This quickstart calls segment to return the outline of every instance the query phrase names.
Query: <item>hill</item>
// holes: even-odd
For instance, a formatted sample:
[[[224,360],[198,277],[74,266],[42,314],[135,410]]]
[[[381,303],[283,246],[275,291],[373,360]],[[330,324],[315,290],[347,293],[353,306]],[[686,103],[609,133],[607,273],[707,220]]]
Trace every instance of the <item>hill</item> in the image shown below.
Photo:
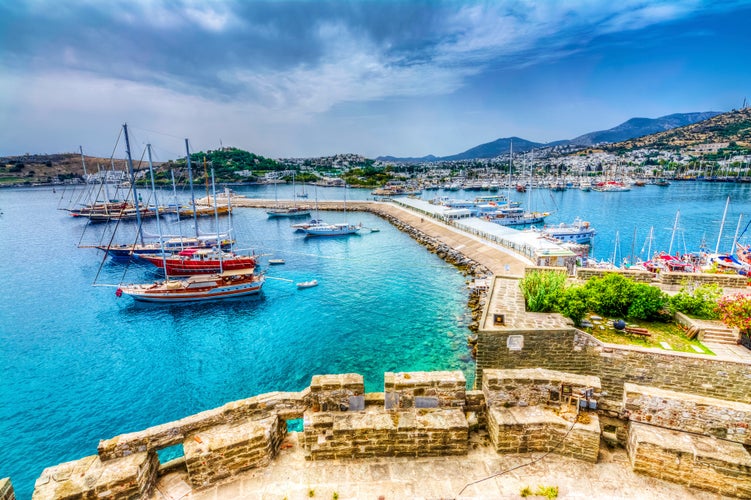
[[[83,177],[84,171],[81,155],[76,153],[61,153],[45,155],[30,154],[6,157],[0,157],[0,185],[49,183]],[[90,174],[95,173],[100,169],[108,170],[113,168],[122,171],[128,168],[125,160],[85,156],[86,171]]]
[[[719,112],[704,112],[678,113],[652,119],[648,118],[632,118],[621,124],[610,129],[592,132],[582,135],[570,140],[560,140],[547,143],[539,143],[516,137],[508,138],[501,138],[494,141],[476,146],[458,154],[441,157],[432,155],[416,158],[402,158],[390,156],[380,156],[377,160],[405,163],[414,163],[494,158],[508,153],[512,139],[514,152],[526,152],[536,148],[572,145],[577,146],[589,146],[601,143],[615,143],[668,130],[702,121],[720,114]]]
[[[692,147],[715,144],[734,143],[747,148],[751,146],[751,107],[739,110],[734,110],[730,112],[716,115],[706,120],[650,135],[636,138],[609,145],[605,149],[611,150],[648,148],[663,149],[669,149]]]
[[[720,114],[719,112],[697,112],[695,113],[685,113],[673,114],[653,119],[647,118],[633,118],[611,129],[593,132],[582,135],[566,142],[573,145],[588,146],[606,142],[611,143],[620,142],[673,129],[706,120]]]

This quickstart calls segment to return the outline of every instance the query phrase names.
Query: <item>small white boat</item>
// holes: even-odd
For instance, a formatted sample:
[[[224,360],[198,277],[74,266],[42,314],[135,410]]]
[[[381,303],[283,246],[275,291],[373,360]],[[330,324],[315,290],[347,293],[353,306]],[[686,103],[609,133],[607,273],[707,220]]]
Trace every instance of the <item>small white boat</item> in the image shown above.
[[[317,286],[318,284],[317,280],[310,280],[312,281],[300,282],[296,284],[297,288],[300,289],[309,288]]]
[[[285,263],[284,259],[269,259],[269,261],[268,261],[270,265],[278,265],[285,264]]]

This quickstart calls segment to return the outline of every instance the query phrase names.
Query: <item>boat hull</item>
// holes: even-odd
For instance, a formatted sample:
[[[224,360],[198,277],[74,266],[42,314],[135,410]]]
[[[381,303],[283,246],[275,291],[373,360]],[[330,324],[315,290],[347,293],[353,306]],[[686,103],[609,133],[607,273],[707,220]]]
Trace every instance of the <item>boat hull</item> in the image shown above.
[[[254,277],[250,279],[242,279],[234,283],[230,281],[226,284],[222,277],[216,277],[205,281],[206,286],[194,286],[181,282],[172,282],[178,285],[172,288],[164,283],[159,284],[145,285],[140,284],[123,286],[118,289],[122,294],[128,295],[138,302],[168,303],[201,302],[244,297],[260,293],[264,282],[263,277]]]

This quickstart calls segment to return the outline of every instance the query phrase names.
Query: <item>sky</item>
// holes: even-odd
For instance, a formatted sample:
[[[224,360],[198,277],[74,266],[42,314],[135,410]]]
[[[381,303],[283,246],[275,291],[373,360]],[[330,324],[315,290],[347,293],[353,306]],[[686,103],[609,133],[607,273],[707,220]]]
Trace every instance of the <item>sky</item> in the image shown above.
[[[0,0],[0,156],[84,151],[87,155],[124,157],[121,124],[128,122],[133,154],[140,157],[146,143],[152,143],[156,161],[184,157],[186,137],[193,152],[231,145],[273,158],[314,157],[353,152],[371,158],[382,156],[452,155],[497,138],[515,136],[538,142],[561,140],[613,127],[633,117],[654,118],[674,113],[733,110],[751,98],[751,1],[653,0],[422,1],[230,0]]]

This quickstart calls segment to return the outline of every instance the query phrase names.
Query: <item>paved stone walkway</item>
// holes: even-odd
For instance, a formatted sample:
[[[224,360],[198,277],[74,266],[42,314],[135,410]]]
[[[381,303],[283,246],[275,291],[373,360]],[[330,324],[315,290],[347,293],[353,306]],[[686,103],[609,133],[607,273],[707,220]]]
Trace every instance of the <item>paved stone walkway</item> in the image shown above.
[[[234,499],[290,500],[315,499],[399,499],[518,499],[523,488],[528,487],[534,492],[540,486],[558,486],[560,499],[638,499],[652,500],[667,499],[717,499],[723,497],[637,474],[631,471],[625,451],[601,448],[599,462],[594,464],[551,454],[526,467],[515,468],[542,457],[543,453],[499,455],[487,443],[485,437],[475,437],[472,449],[467,456],[424,458],[407,458],[306,461],[296,433],[291,433],[279,455],[269,467],[247,471],[228,482],[197,492],[192,492],[185,473],[171,473],[160,480],[151,500],[211,500]],[[469,486],[460,494],[465,485],[505,470],[510,470],[503,475]]]

